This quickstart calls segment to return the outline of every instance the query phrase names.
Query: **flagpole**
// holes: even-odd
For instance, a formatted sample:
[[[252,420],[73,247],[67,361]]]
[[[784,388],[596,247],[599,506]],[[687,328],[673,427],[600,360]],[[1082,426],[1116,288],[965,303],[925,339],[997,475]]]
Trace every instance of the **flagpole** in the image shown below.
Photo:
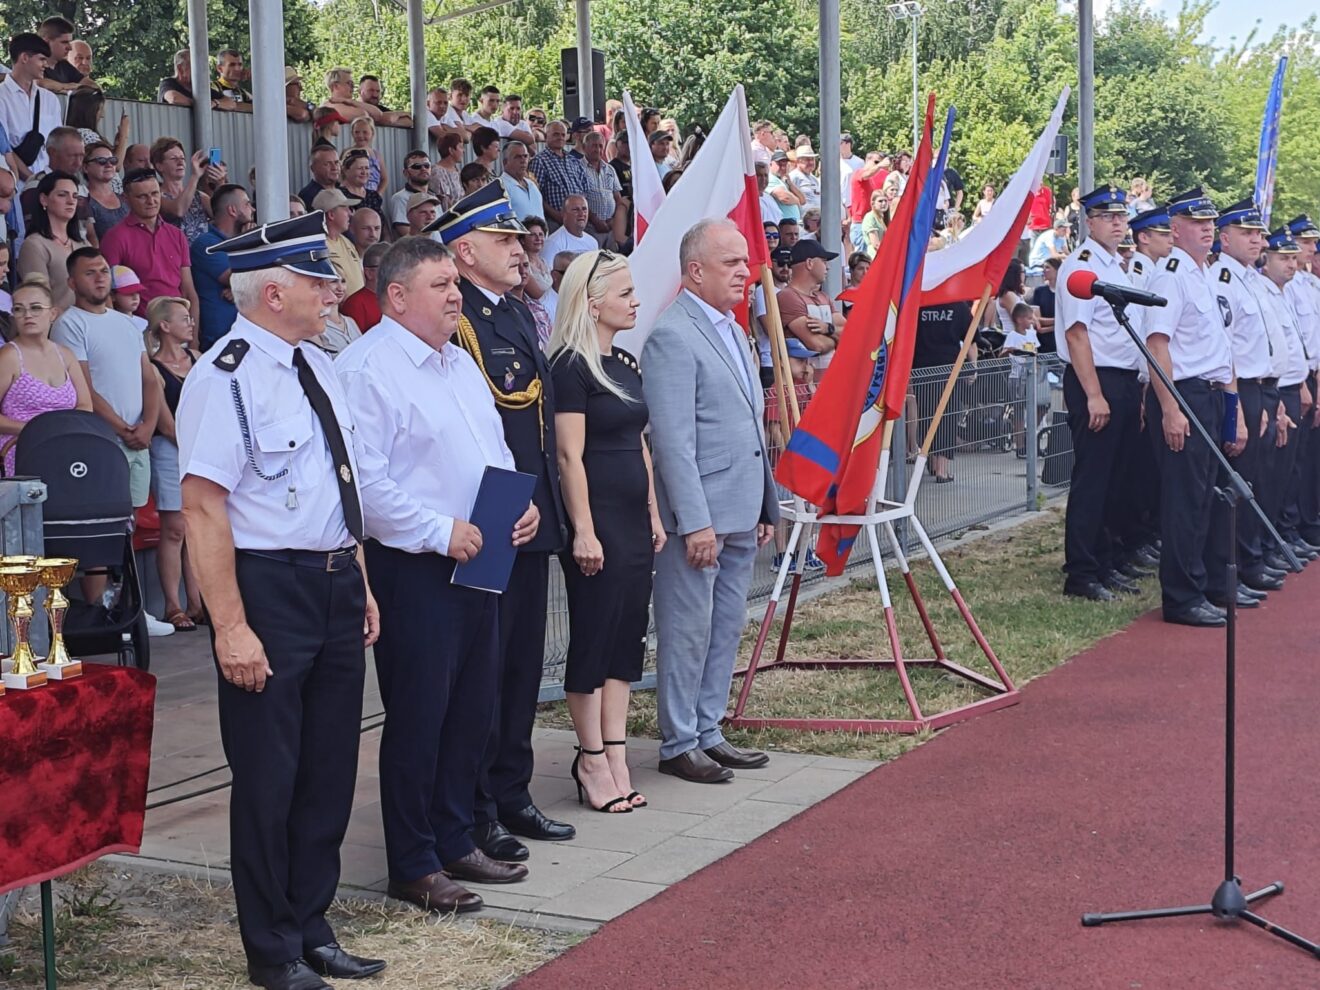
[[[959,353],[944,388],[920,450],[920,459],[918,467],[928,457],[937,431],[955,387],[961,370],[969,353],[986,307],[991,297],[992,287],[987,283],[980,298],[973,309],[971,320]]]
[[[790,431],[796,427],[802,417],[792,379],[783,326],[772,275],[767,266],[762,266],[760,276],[765,299],[772,359],[780,412],[780,423],[788,425]],[[784,437],[785,444],[789,436],[785,432]],[[791,420],[788,414],[791,410]]]

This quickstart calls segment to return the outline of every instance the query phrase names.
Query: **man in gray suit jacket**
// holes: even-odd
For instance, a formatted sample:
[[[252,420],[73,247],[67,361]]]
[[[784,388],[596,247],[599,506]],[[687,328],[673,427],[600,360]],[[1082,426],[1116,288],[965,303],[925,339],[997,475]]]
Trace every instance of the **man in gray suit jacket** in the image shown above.
[[[721,731],[740,636],[746,622],[746,597],[757,549],[770,539],[779,512],[762,428],[763,398],[746,337],[730,312],[743,297],[749,273],[747,243],[734,223],[726,220],[699,221],[683,238],[680,249],[683,290],[657,321],[643,349],[644,391],[649,411],[656,494],[661,521],[672,537],[657,557],[653,599],[658,638],[657,703],[662,735],[660,771],[702,784],[728,781],[734,769],[764,766],[769,760],[765,753],[739,750],[725,741]]]

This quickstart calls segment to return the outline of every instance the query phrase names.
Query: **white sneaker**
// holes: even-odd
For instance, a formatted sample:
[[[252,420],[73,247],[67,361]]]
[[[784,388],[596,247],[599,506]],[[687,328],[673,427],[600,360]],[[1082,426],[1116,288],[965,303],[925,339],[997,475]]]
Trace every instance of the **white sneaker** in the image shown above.
[[[163,637],[172,635],[177,631],[172,624],[161,621],[157,619],[149,613],[144,612],[148,634],[151,637]]]

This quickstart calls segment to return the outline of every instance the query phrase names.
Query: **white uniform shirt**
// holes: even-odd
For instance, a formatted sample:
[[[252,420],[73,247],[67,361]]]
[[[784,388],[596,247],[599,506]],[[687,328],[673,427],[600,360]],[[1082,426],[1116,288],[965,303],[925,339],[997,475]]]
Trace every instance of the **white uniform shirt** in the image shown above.
[[[1133,256],[1127,272],[1129,280],[1134,288],[1147,289],[1151,276],[1159,263],[1138,250]]]
[[[1305,380],[1309,369],[1307,348],[1301,336],[1296,314],[1284,291],[1265,275],[1259,274],[1258,283],[1264,290],[1263,297],[1270,308],[1276,326],[1280,328],[1287,345],[1287,351],[1281,366],[1277,368],[1280,387],[1296,385]]]
[[[226,503],[236,549],[333,551],[355,543],[346,526],[334,462],[320,423],[299,382],[293,360],[293,346],[239,314],[231,332],[220,339],[186,377],[176,416],[181,478],[192,475],[208,479],[230,492]],[[355,485],[357,478],[356,441],[351,413],[336,377],[331,357],[307,341],[299,349],[330,399],[349,454]],[[250,345],[241,358],[226,351],[231,342],[242,339]]]
[[[1309,367],[1313,370],[1320,366],[1320,286],[1317,285],[1316,276],[1309,272],[1299,270],[1284,288],[1284,295],[1292,305],[1309,357]]]
[[[1107,251],[1097,242],[1088,237],[1061,265],[1057,281],[1055,335],[1057,351],[1062,359],[1071,364],[1065,331],[1079,322],[1086,328],[1095,366],[1137,371],[1142,365],[1141,353],[1126,331],[1118,322],[1109,303],[1100,298],[1079,299],[1067,290],[1067,280],[1073,271],[1093,271],[1100,281],[1122,285],[1131,284],[1128,275],[1121,269],[1119,257]]]
[[[1232,350],[1209,269],[1198,266],[1185,251],[1175,246],[1170,254],[1157,268],[1148,285],[1148,290],[1168,299],[1168,306],[1152,308],[1144,320],[1141,331],[1147,342],[1154,333],[1168,337],[1173,381],[1198,377],[1223,384],[1231,382],[1233,377]]]
[[[1210,271],[1217,294],[1217,299],[1229,333],[1236,376],[1240,378],[1272,377],[1272,355],[1276,348],[1286,349],[1286,344],[1275,327],[1272,333],[1265,315],[1262,294],[1254,269],[1250,270],[1227,254],[1223,254]]]
[[[455,519],[469,520],[486,466],[514,469],[514,460],[505,442],[502,422],[487,383],[472,357],[452,342],[437,350],[386,315],[374,329],[340,354],[334,365],[354,416],[361,445],[361,484],[366,535],[406,552],[447,554]],[[509,534],[482,534],[485,540],[509,538]]]

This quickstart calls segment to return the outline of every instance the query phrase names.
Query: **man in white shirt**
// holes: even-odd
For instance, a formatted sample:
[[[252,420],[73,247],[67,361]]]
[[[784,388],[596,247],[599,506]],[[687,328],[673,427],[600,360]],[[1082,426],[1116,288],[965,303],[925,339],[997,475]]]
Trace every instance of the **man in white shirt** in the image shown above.
[[[37,84],[43,78],[50,56],[50,45],[37,34],[25,32],[13,36],[8,44],[13,69],[0,85],[0,125],[9,136],[18,164],[18,178],[24,180],[48,168],[49,160],[44,144],[46,136],[62,123],[62,113],[58,99],[54,94]]]
[[[563,225],[546,239],[542,255],[552,257],[563,251],[582,253],[598,249],[599,245],[595,239],[585,232],[589,214],[588,200],[584,195],[572,194],[564,201],[563,214]]]
[[[863,165],[865,161],[853,152],[853,142],[850,134],[845,133],[840,136],[840,184],[842,204],[846,212],[851,203],[851,185],[850,181],[852,173]]]
[[[537,532],[540,514],[531,505],[510,533],[482,533],[469,522],[486,468],[515,469],[493,397],[474,359],[450,341],[458,327],[462,301],[458,271],[447,248],[427,238],[408,238],[393,246],[379,265],[378,282],[382,322],[343,352],[335,363],[361,443],[359,466],[369,569],[380,573],[376,590],[390,618],[374,651],[386,718],[380,753],[381,790],[390,895],[429,910],[470,911],[482,907],[481,898],[456,884],[451,877],[490,883],[512,883],[528,875],[525,865],[490,860],[470,836],[477,783],[498,690],[498,595],[451,583],[456,565],[474,558],[485,543],[527,544]]]
[[[820,208],[820,179],[814,174],[818,160],[810,145],[804,145],[796,149],[796,163],[794,168],[789,174],[788,179],[802,194],[804,198],[802,209]]]

